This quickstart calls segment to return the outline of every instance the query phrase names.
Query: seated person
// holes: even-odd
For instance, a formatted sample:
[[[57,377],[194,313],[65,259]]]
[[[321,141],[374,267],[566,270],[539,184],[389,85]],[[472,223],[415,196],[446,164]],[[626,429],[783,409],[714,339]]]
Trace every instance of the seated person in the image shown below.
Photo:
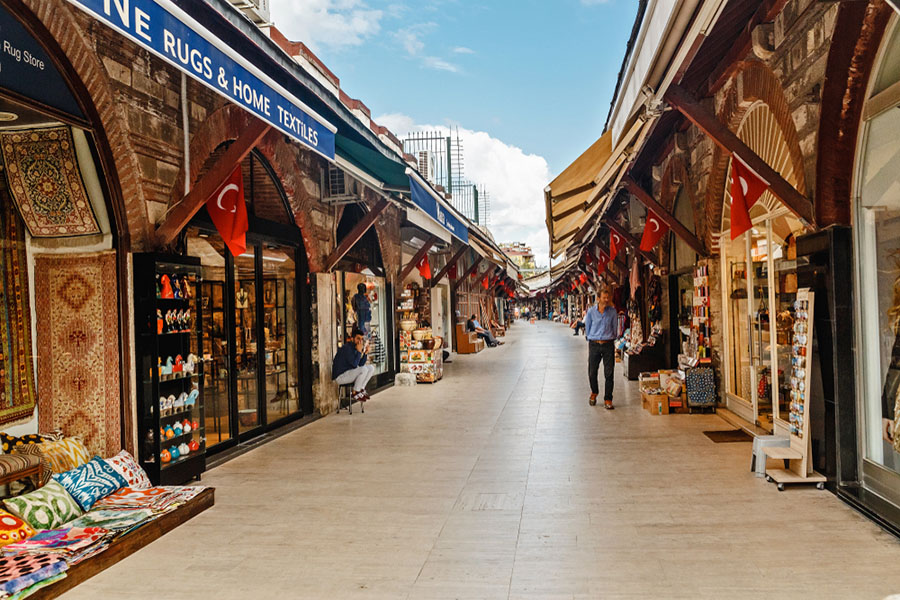
[[[475,315],[473,314],[467,322],[467,331],[476,332],[478,336],[482,338],[489,347],[494,347],[503,343],[498,341],[493,336],[491,332],[483,328],[482,328]]]
[[[369,344],[365,339],[364,333],[357,328],[354,328],[351,339],[346,342],[338,351],[333,359],[332,372],[332,379],[340,385],[353,384],[351,400],[364,402],[371,398],[365,390],[366,386],[375,373],[375,367],[366,363]]]

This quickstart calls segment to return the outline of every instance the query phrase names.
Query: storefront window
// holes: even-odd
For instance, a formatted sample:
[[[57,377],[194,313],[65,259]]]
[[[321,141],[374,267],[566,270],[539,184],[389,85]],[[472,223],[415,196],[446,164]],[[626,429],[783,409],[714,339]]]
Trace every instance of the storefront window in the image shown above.
[[[856,251],[858,255],[858,295],[860,322],[859,382],[865,422],[865,457],[891,470],[900,472],[900,431],[896,428],[900,420],[900,184],[896,175],[900,169],[900,111],[896,97],[892,104],[870,101],[866,111],[868,119],[864,124],[858,195],[856,206]],[[900,27],[895,26],[887,44],[871,96],[876,98],[900,79]],[[868,114],[873,103],[880,109],[876,114]]]
[[[263,299],[267,411],[269,421],[277,420],[299,410],[299,380],[297,355],[298,345],[298,327],[296,305],[295,265],[292,249],[267,243],[263,248],[262,260],[263,276]]]
[[[364,330],[369,341],[369,360],[376,369],[376,375],[388,372],[386,341],[391,333],[386,329],[387,317],[386,312],[390,303],[383,301],[386,297],[384,278],[362,273],[341,272],[341,289],[343,321],[343,340],[349,339],[354,327],[359,327]],[[368,305],[368,315],[365,311],[362,299],[358,297],[362,292]],[[359,322],[362,315],[369,320],[363,323]]]

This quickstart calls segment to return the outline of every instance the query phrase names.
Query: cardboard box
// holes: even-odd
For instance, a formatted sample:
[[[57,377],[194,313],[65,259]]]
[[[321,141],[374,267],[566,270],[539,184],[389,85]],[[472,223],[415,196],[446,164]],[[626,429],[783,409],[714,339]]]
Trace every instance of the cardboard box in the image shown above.
[[[668,396],[665,394],[654,394],[642,393],[642,405],[649,413],[654,415],[665,414],[669,414],[669,407]]]
[[[639,387],[642,391],[648,388],[657,388],[660,384],[659,374],[656,372],[643,372],[639,374]]]

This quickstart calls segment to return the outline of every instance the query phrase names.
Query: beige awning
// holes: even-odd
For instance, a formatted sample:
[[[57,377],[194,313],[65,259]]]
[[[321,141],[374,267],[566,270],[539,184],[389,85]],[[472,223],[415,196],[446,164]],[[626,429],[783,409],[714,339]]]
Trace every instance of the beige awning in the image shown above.
[[[609,130],[545,188],[546,222],[550,236],[551,258],[559,257],[573,241],[575,237],[606,203],[616,190],[633,153],[632,149],[641,145],[654,120],[641,118],[637,119],[612,148],[612,137]]]

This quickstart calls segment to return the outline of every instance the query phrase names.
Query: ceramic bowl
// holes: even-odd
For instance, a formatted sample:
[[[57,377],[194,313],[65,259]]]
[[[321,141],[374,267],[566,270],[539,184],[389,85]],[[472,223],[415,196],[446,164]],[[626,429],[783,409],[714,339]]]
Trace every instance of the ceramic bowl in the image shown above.
[[[400,326],[402,330],[407,332],[412,331],[416,329],[417,322],[414,320],[400,320]]]
[[[425,337],[425,330],[421,329],[417,329],[412,332],[413,339],[417,341],[421,341],[426,338]]]

